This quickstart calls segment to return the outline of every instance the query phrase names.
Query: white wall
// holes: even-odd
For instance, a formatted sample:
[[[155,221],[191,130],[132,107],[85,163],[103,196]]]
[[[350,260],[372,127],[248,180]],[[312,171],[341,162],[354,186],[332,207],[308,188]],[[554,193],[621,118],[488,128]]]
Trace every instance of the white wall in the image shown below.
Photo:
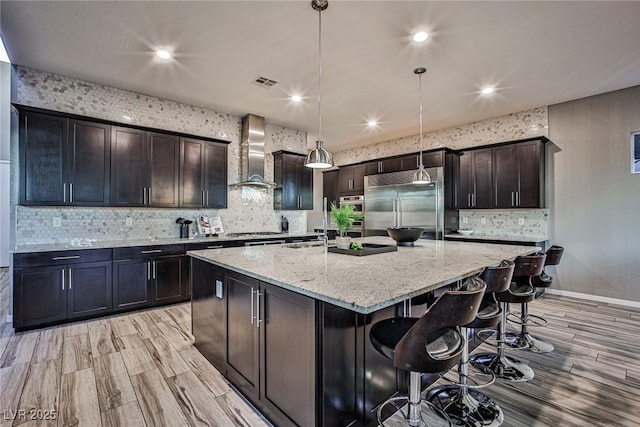
[[[557,268],[557,279],[553,285],[554,289],[638,302],[640,301],[640,174],[630,174],[630,132],[640,130],[640,86],[626,89],[555,105],[549,107],[550,139],[556,144],[555,153],[551,153],[548,167],[549,181],[554,184],[549,193],[549,206],[552,217],[551,240],[566,248],[561,264]]]
[[[10,178],[9,150],[10,144],[10,124],[11,68],[10,64],[4,62],[0,62],[0,267],[5,267],[9,265],[10,229],[9,225],[10,221]]]

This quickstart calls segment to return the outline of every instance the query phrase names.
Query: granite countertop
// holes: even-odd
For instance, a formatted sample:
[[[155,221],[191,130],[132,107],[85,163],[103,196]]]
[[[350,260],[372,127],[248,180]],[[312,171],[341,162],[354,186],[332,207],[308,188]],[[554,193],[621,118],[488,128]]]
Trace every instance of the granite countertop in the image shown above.
[[[456,239],[483,240],[501,241],[520,242],[543,242],[548,240],[548,236],[531,236],[509,235],[490,235],[478,233],[474,233],[470,235],[466,235],[455,233],[445,235],[445,238]]]
[[[398,247],[398,251],[365,256],[355,256],[326,252],[323,246],[292,248],[282,245],[189,251],[188,255],[293,291],[360,313],[367,314],[479,273],[485,267],[505,259],[513,259],[517,256],[534,253],[538,248],[531,246],[522,246],[428,240],[421,239],[415,243],[415,247]],[[394,241],[387,237],[368,237],[353,240],[362,242],[394,245]]]
[[[228,237],[223,234],[217,237],[173,238],[139,239],[121,240],[110,240],[96,241],[82,240],[66,242],[43,244],[18,245],[9,253],[20,253],[43,252],[86,249],[99,249],[124,247],[164,245],[179,244],[202,243],[241,240],[259,240],[283,238],[291,238],[311,236],[317,236],[317,233],[307,232],[301,233],[287,233],[264,235],[251,235],[232,237]]]

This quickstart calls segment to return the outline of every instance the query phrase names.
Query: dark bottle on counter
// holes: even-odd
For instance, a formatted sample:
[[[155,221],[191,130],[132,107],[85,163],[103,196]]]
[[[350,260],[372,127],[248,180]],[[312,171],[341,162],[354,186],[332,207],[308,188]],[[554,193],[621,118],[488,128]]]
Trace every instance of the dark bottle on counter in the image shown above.
[[[281,232],[284,233],[288,233],[289,229],[289,223],[287,218],[283,216],[281,216]]]

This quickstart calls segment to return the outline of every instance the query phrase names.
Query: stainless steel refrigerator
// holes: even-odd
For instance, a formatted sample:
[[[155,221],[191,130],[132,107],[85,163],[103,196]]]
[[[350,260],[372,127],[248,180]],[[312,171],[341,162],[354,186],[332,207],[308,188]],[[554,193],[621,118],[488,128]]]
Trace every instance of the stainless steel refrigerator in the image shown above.
[[[444,203],[443,180],[443,167],[426,168],[432,178],[432,184],[415,184],[411,182],[415,171],[406,171],[365,176],[364,180],[365,190],[364,199],[365,225],[365,236],[387,235],[387,227],[417,227],[425,229],[422,238],[444,239]]]

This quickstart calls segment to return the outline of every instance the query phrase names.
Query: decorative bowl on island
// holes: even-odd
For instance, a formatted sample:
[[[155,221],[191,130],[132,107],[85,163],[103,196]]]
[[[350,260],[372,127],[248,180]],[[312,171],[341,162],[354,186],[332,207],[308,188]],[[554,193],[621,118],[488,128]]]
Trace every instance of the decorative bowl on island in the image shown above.
[[[395,240],[398,246],[414,246],[414,242],[420,238],[425,229],[413,227],[399,227],[397,228],[387,228],[387,232],[392,239]]]
[[[467,229],[458,229],[457,232],[462,235],[471,235],[473,232],[473,230]]]

